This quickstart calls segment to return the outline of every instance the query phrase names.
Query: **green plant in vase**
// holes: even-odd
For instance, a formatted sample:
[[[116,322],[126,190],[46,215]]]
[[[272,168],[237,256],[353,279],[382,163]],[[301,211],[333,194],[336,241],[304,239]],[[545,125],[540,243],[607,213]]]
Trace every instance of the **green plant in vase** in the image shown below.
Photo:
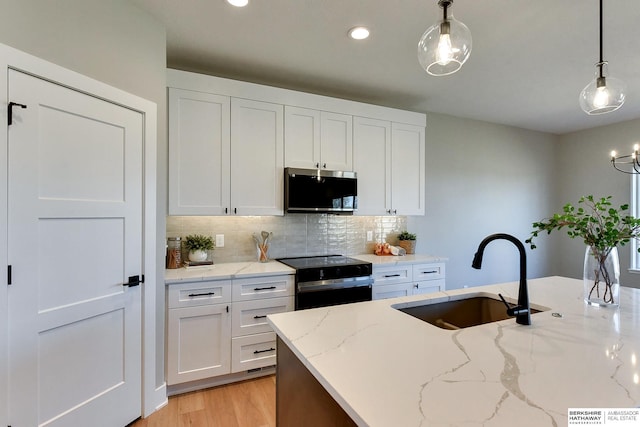
[[[398,245],[403,248],[404,248],[407,254],[413,254],[415,251],[416,238],[416,234],[410,233],[405,230],[398,234],[397,238],[399,239]]]
[[[185,247],[189,252],[189,261],[205,261],[208,255],[207,251],[214,249],[215,245],[212,237],[199,234],[195,234],[186,236],[183,243]]]
[[[578,208],[568,203],[563,208],[563,212],[554,214],[551,218],[533,223],[534,230],[525,242],[530,244],[531,249],[537,248],[532,240],[542,232],[549,234],[554,230],[560,230],[564,228],[570,238],[581,238],[587,247],[585,258],[584,278],[585,282],[585,301],[602,305],[618,305],[617,297],[619,268],[617,256],[617,246],[623,246],[632,239],[640,237],[640,219],[627,214],[629,207],[626,203],[616,209],[612,205],[610,196],[596,200],[593,195],[580,197]]]

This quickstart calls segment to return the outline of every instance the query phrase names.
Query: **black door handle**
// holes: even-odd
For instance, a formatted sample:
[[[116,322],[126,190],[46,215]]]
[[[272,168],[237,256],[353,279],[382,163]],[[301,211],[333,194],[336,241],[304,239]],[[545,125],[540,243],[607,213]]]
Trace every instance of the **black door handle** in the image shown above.
[[[128,282],[123,284],[123,286],[125,286],[134,287],[139,285],[145,281],[143,279],[141,280],[140,276],[136,275],[137,276],[129,276],[128,281]]]
[[[9,102],[8,107],[8,125],[12,125],[13,120],[12,119],[13,111],[12,111],[14,106],[26,109],[27,107],[26,105],[14,102]]]

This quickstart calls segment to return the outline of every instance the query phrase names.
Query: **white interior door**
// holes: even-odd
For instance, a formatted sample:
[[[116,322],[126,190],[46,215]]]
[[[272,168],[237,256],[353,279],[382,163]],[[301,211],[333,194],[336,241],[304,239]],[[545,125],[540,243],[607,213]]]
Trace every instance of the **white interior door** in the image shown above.
[[[8,191],[8,252],[12,283],[9,287],[9,416],[13,426],[123,426],[141,415],[141,286],[122,286],[131,277],[142,273],[142,156],[143,120],[141,114],[83,93],[16,71],[9,71],[9,100],[26,105],[27,109],[13,108],[13,123],[8,129],[9,186]]]

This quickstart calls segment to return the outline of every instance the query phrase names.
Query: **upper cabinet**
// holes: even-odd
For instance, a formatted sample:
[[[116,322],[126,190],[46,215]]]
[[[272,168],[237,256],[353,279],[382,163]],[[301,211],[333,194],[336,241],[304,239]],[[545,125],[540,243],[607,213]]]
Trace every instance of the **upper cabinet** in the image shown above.
[[[284,167],[355,171],[358,177],[358,215],[423,215],[425,210],[425,115],[413,112],[182,71],[167,70],[169,92],[169,215],[284,215]]]
[[[396,123],[392,123],[391,176],[392,213],[399,215],[424,215],[425,211],[425,127]]]
[[[361,117],[354,117],[354,168],[358,175],[358,215],[424,215],[425,210],[425,148],[424,127]]]
[[[344,170],[349,171],[353,170],[352,154],[353,150],[352,116],[348,115],[291,106],[285,106],[285,166],[311,169]]]
[[[232,98],[231,103],[231,205],[235,215],[284,215],[284,205],[283,194],[284,183],[283,138],[283,106],[265,102]]]
[[[283,106],[276,104],[179,89],[169,88],[169,215],[283,215]]]
[[[173,88],[169,88],[169,215],[221,215],[230,209],[230,97]]]

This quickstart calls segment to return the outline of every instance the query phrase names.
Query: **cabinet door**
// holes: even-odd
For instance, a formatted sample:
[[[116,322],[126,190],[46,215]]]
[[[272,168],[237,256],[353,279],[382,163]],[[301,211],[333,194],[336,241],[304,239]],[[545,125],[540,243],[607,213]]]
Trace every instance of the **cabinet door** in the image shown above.
[[[320,166],[324,169],[330,170],[353,171],[353,143],[352,116],[348,115],[326,112],[321,112],[321,141]]]
[[[169,215],[224,215],[229,206],[230,116],[230,98],[206,93],[170,88],[169,93]]]
[[[392,190],[392,199],[393,213],[400,215],[424,215],[425,211],[425,149],[424,128],[412,125],[393,123],[392,128],[391,178]]]
[[[416,295],[437,292],[445,290],[445,280],[443,279],[435,280],[419,281],[412,284],[412,295]]]
[[[231,361],[231,317],[228,304],[215,304],[195,307],[168,309],[167,381],[169,385],[206,378],[229,373]]]
[[[284,113],[284,145],[285,167],[306,168],[317,168],[320,164],[320,111],[290,106],[285,106]]]
[[[358,178],[358,215],[384,215],[390,213],[391,205],[391,122],[380,120],[358,117],[354,117],[353,139],[354,153],[353,157],[354,169]]]
[[[236,98],[231,99],[231,213],[239,215],[284,215],[283,199],[284,177],[283,105]]]

